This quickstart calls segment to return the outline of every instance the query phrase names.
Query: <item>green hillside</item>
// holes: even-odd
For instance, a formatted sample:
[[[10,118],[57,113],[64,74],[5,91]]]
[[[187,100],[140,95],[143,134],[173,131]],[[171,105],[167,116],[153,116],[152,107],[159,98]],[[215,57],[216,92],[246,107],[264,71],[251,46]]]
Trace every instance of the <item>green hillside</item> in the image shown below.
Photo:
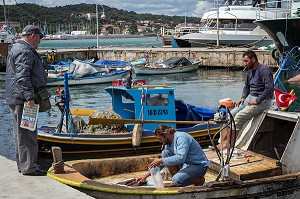
[[[14,28],[16,32],[20,32],[21,29],[28,24],[34,24],[49,30],[53,29],[53,31],[56,29],[80,30],[87,29],[92,32],[95,31],[96,21],[95,16],[96,8],[95,4],[82,4],[53,7],[48,7],[27,3],[21,3],[23,4],[9,5],[6,6],[7,16],[8,21],[13,22],[18,22],[19,24]],[[131,26],[144,25],[141,21],[151,20],[158,26],[169,28],[174,28],[179,23],[184,23],[184,16],[171,16],[163,15],[141,14],[120,9],[112,8],[104,5],[106,19],[100,19],[102,12],[102,7],[98,6],[99,12],[99,25],[104,24],[109,24],[121,26]],[[200,18],[192,17],[187,17],[187,21],[190,23],[199,23]],[[4,21],[4,15],[3,6],[0,6],[0,21]],[[117,23],[120,19],[126,21],[121,24]],[[88,18],[86,13],[90,13],[92,17]]]

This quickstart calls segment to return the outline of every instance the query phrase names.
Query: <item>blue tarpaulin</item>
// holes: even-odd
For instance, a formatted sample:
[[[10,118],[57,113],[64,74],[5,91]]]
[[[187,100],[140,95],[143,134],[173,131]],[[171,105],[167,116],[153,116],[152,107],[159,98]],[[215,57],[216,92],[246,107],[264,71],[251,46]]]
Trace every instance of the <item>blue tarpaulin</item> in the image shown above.
[[[175,102],[176,114],[176,120],[179,121],[206,121],[210,119],[213,119],[218,107],[198,107],[188,104],[187,104],[180,100],[176,100]],[[225,117],[226,113],[226,110],[223,108],[219,110],[224,113],[223,114]],[[187,127],[187,125],[184,125],[180,128]],[[179,128],[179,125],[177,125],[177,128]],[[193,125],[188,125],[188,126],[192,126]]]

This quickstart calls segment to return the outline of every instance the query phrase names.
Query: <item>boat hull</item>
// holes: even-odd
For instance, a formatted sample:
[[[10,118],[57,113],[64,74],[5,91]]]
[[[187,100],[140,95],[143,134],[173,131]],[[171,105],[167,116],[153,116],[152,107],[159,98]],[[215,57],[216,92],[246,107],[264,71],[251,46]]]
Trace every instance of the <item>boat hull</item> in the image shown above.
[[[232,46],[232,47],[237,46],[245,46],[250,45],[263,46],[267,46],[273,43],[272,39],[269,37],[265,35],[246,35],[224,34],[220,34],[219,37],[219,45]],[[217,34],[212,34],[192,33],[194,34],[189,34],[176,39],[175,39],[179,47],[185,47],[189,45],[192,47],[203,47],[209,45],[216,45],[217,43]]]
[[[158,152],[161,148],[161,144],[154,135],[154,131],[143,131],[141,146],[137,147],[133,147],[132,142],[132,133],[112,134],[87,134],[81,133],[75,134],[57,133],[53,133],[55,129],[53,128],[41,127],[38,132],[39,152],[41,154],[51,154],[51,146],[57,146],[61,148],[64,155],[81,154],[103,154],[103,155],[111,153],[118,154],[128,154],[148,152]],[[186,128],[182,130],[190,134],[203,146],[211,144],[207,129],[207,125],[203,124],[196,127]],[[212,136],[217,133],[219,129],[219,125],[211,125],[210,132]],[[217,141],[218,137],[217,135],[215,141]]]
[[[253,22],[257,24],[268,33],[273,40],[280,53],[282,53],[286,51],[290,51],[293,47],[298,46],[300,46],[300,38],[298,33],[300,32],[300,18],[298,17],[296,18],[282,18],[272,19],[260,20]]]
[[[194,71],[198,69],[199,64],[194,64],[192,65],[179,67],[173,68],[156,68],[146,67],[143,65],[137,65],[133,66],[134,70],[136,75],[156,75],[167,74],[180,73]]]
[[[260,177],[249,180],[212,181],[208,182],[203,186],[169,187],[166,183],[164,189],[155,189],[152,185],[136,186],[127,186],[117,185],[119,180],[123,181],[126,174],[141,171],[147,172],[147,167],[151,161],[151,158],[160,154],[152,154],[154,155],[134,156],[119,158],[113,158],[86,160],[82,160],[66,162],[65,173],[59,174],[54,174],[51,167],[48,176],[63,183],[74,187],[94,197],[112,199],[118,198],[127,199],[146,199],[150,198],[163,199],[200,198],[299,198],[300,194],[299,188],[300,180],[300,173],[280,175],[269,177]],[[246,175],[256,176],[254,169],[249,169]],[[242,167],[248,163],[241,163],[241,171],[246,169]],[[209,170],[214,170],[212,165]],[[244,162],[243,158],[238,161]],[[213,159],[211,164],[215,163]],[[273,159],[272,164],[275,163]]]

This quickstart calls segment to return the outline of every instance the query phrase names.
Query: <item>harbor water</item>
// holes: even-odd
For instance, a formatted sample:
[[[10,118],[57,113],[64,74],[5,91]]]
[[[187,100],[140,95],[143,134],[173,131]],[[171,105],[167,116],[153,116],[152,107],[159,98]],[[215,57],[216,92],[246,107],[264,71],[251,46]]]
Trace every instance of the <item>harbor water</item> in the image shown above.
[[[162,42],[160,38],[154,37],[141,37],[139,38],[112,38],[114,39],[108,38],[100,38],[98,44],[100,48],[105,47],[127,47],[125,48],[134,47],[144,48],[155,47],[162,47]],[[78,40],[42,40],[42,41],[39,46],[39,49],[52,49],[71,48],[91,48],[96,47],[97,43],[97,39],[80,39]]]

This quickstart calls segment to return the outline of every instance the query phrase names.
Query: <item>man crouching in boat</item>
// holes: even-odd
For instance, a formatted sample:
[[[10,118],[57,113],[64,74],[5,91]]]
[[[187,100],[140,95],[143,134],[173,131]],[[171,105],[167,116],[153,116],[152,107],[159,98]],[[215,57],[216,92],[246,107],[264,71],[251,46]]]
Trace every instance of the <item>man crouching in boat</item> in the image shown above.
[[[153,160],[148,167],[150,169],[159,166],[160,170],[167,166],[172,176],[172,180],[173,186],[186,186],[192,184],[199,186],[204,184],[205,180],[204,176],[210,163],[202,149],[200,145],[192,136],[187,133],[183,132],[177,132],[173,127],[169,127],[164,125],[159,125],[155,130],[155,135],[159,141],[165,146],[161,158],[153,158]],[[151,174],[149,172],[143,176],[136,179],[138,183],[144,182]]]

